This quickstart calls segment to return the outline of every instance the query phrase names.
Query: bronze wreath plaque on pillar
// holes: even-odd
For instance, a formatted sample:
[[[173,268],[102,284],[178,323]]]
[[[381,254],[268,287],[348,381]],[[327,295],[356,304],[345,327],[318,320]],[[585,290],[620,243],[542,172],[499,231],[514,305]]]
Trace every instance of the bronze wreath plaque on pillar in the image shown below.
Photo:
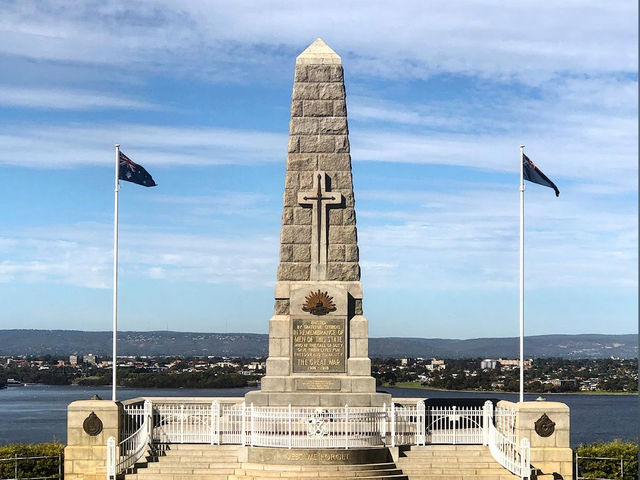
[[[555,423],[544,413],[535,423],[535,430],[538,435],[542,437],[549,437],[554,433],[555,429]]]
[[[88,435],[92,436],[96,436],[101,433],[103,428],[103,424],[99,417],[92,411],[88,417],[84,420],[83,425],[83,429]]]

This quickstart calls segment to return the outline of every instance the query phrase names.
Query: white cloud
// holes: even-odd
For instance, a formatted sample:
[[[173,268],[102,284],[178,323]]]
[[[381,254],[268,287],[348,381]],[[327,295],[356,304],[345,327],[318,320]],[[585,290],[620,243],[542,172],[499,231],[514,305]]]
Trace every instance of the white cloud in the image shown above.
[[[105,93],[61,88],[48,88],[18,87],[5,85],[0,87],[0,105],[39,109],[70,110],[115,109],[139,109],[146,110],[157,109],[158,107],[150,103],[142,101]]]
[[[135,3],[112,0],[105,2],[68,3],[24,1],[5,6],[0,24],[3,38],[0,53],[48,61],[119,65],[139,69],[158,69],[215,75],[238,76],[238,70],[272,69],[276,71],[317,36],[321,36],[343,55],[352,72],[393,77],[422,77],[438,72],[445,72],[511,78],[537,83],[560,72],[580,71],[589,72],[636,71],[636,4],[622,1],[545,3],[526,1],[509,4],[499,1],[475,2],[471,0],[449,4],[414,0],[395,5],[363,1],[286,4],[278,1],[221,3],[196,0]]]
[[[409,189],[357,191],[359,237],[363,278],[368,286],[420,286],[433,290],[455,290],[461,287],[492,290],[512,289],[517,285],[518,231],[518,192],[503,185],[486,185],[480,190],[472,182],[458,185],[456,191],[413,190]],[[606,288],[635,287],[637,278],[636,271],[637,219],[634,212],[612,200],[568,188],[558,200],[548,188],[535,187],[527,191],[526,244],[528,287],[565,287],[596,286]],[[179,232],[176,225],[121,225],[120,257],[122,277],[141,279],[165,279],[174,282],[229,283],[242,288],[264,287],[273,283],[278,259],[277,227],[270,233],[244,218],[242,228],[231,227],[222,231],[202,225],[198,232]],[[0,279],[15,282],[57,282],[96,288],[109,288],[111,280],[111,224],[82,223],[18,229],[0,239],[4,258],[11,258],[0,264]],[[210,205],[210,197],[168,197],[161,200],[179,206]],[[247,209],[245,216],[260,215],[260,211]],[[259,198],[248,193],[241,198]]]
[[[420,285],[425,288],[451,290],[459,287],[486,289],[516,288],[518,279],[518,193],[503,186],[492,186],[478,191],[476,185],[466,184],[454,192],[418,191],[370,191],[358,192],[359,205],[366,205],[358,212],[361,258],[388,266],[385,270],[363,270],[366,280],[373,285]],[[540,187],[527,192],[526,237],[527,286],[533,288],[545,286],[566,287],[585,286],[634,287],[637,283],[637,217],[631,209],[614,210],[610,203],[569,189],[561,198],[556,199],[550,190]],[[367,205],[380,205],[379,209],[371,210]]]
[[[30,126],[6,127],[0,135],[0,163],[34,167],[63,168],[85,164],[106,165],[113,163],[113,144],[120,143],[124,151],[137,161],[148,165],[193,165],[250,164],[280,161],[286,156],[287,135],[256,131],[198,127],[172,127],[118,124],[119,125],[88,127],[77,125],[58,127]],[[24,151],[30,151],[25,158]],[[73,149],[67,148],[72,143]]]
[[[132,279],[150,279],[169,278],[172,282],[231,283],[243,288],[270,285],[274,282],[278,248],[278,239],[258,232],[249,237],[241,233],[215,234],[177,233],[147,226],[135,226],[121,225],[119,254],[120,276]],[[14,247],[7,250],[6,255],[12,259],[0,262],[0,279],[4,282],[30,283],[35,282],[60,283],[92,288],[110,288],[112,280],[113,249],[111,243],[111,226],[91,223],[73,225],[60,225],[37,228],[25,228],[3,239],[8,244],[10,240]]]

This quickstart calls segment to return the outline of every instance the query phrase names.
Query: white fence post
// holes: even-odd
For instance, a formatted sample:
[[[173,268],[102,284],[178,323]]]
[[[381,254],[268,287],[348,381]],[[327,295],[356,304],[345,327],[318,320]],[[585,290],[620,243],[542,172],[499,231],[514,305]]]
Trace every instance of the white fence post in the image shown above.
[[[455,405],[451,408],[453,412],[450,418],[450,420],[453,424],[452,428],[453,438],[453,443],[455,446],[456,442],[456,430],[457,410],[456,412],[457,408]]]
[[[386,427],[387,417],[386,403],[384,403],[381,409],[381,414],[379,422],[379,426],[380,434],[382,440],[382,444],[386,446]]]
[[[250,424],[251,433],[250,440],[250,446],[254,447],[255,439],[255,434],[254,417],[255,419],[254,410],[254,406],[253,401],[250,406],[250,415],[251,413]]]
[[[530,442],[528,438],[522,438],[521,440],[520,457],[521,463],[520,467],[521,471],[521,478],[524,480],[528,480],[530,477]]]
[[[345,404],[344,410],[345,416],[345,430],[344,428],[345,434],[345,449],[348,449],[349,445],[349,423],[348,408],[348,404]]]
[[[416,403],[416,445],[425,445],[425,435],[426,411],[425,404],[423,400]]]
[[[292,447],[292,407],[290,403],[288,406],[288,448],[291,449]]]
[[[153,411],[152,402],[148,400],[145,400],[144,405],[144,421],[146,425],[146,435],[147,437],[145,441],[150,444],[153,440]]]
[[[242,402],[241,409],[241,443],[243,446],[247,445],[246,436],[246,406],[245,402]]]
[[[115,480],[116,476],[116,439],[112,436],[107,439],[107,471],[106,480]]]
[[[396,443],[395,434],[395,405],[392,400],[391,407],[391,441],[392,447],[395,447],[395,441]]]
[[[211,405],[211,418],[210,422],[211,428],[211,437],[210,442],[213,446],[213,444],[220,444],[220,405],[218,401],[214,400]]]
[[[180,405],[180,443],[184,443],[184,411],[185,407],[182,403],[182,405]]]
[[[483,433],[483,445],[486,446],[489,444],[489,426],[490,422],[493,422],[493,403],[488,400],[484,403],[483,410],[483,425],[482,429]]]

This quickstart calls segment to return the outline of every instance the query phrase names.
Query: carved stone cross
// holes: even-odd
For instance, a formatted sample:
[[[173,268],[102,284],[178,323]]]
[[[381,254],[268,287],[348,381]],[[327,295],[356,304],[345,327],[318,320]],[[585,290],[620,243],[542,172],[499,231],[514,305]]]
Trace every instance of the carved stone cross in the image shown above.
[[[343,202],[343,195],[339,192],[329,192],[326,187],[327,175],[321,171],[315,171],[313,174],[313,191],[301,192],[298,193],[298,203],[303,206],[311,205],[313,209],[312,214],[311,264],[311,271],[310,280],[314,281],[327,279],[328,235],[328,221],[329,217],[327,208],[331,205],[341,205]]]

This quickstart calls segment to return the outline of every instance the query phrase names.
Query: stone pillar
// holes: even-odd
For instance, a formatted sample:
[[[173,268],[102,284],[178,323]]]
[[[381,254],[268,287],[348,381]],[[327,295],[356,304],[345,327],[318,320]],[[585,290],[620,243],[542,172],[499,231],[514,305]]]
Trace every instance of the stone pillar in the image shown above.
[[[68,406],[67,429],[67,446],[64,452],[65,459],[64,472],[64,480],[105,480],[106,476],[107,444],[108,438],[113,436],[119,443],[120,420],[123,406],[118,402],[99,400],[74,401]]]
[[[516,403],[505,401],[501,401],[497,404],[517,411],[516,430],[516,436],[518,444],[522,438],[529,438],[531,446],[531,464],[538,478],[573,480],[573,453],[570,447],[570,414],[569,407],[562,402],[534,401]]]

